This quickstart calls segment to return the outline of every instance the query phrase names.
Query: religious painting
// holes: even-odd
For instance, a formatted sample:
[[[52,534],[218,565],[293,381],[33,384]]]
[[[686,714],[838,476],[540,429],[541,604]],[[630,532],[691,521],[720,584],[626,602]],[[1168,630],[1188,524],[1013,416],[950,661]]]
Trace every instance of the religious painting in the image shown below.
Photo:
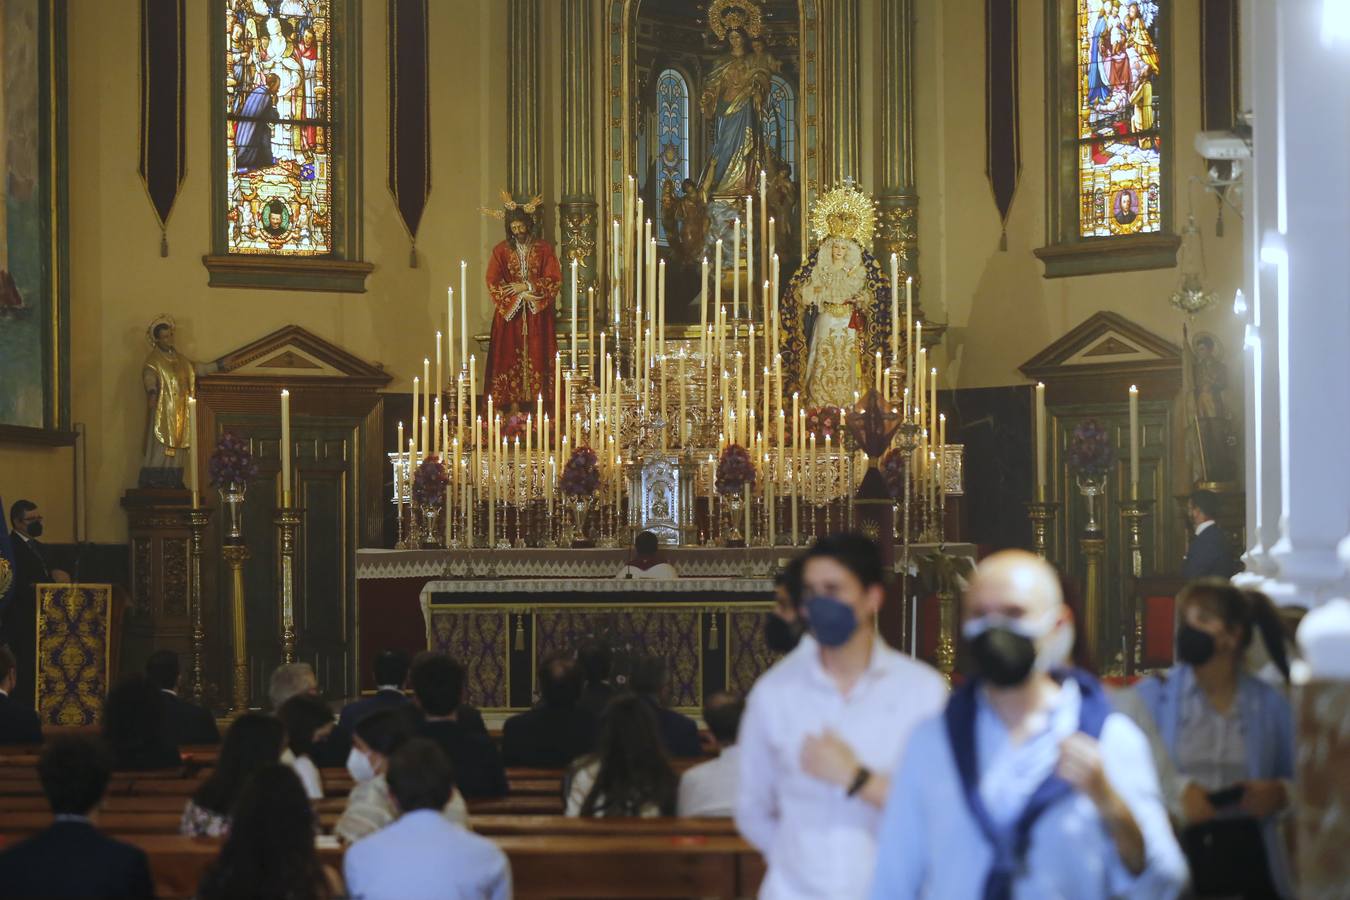
[[[1077,127],[1080,223],[1080,237],[1106,237],[1162,231],[1161,191],[1162,145],[1161,94],[1154,89],[1162,73],[1158,45],[1166,0],[1077,0]]]
[[[746,219],[746,198],[752,196],[754,241],[740,244],[742,293],[770,278],[770,246],[779,256],[783,282],[796,267],[806,240],[801,224],[808,191],[815,190],[816,4],[813,0],[617,0],[611,6],[614,96],[619,98],[612,120],[615,140],[626,149],[616,156],[611,189],[633,174],[666,269],[666,322],[678,334],[700,321],[706,304],[701,266],[705,256],[711,265],[719,238],[723,243],[723,293],[731,296],[735,219]]]
[[[333,55],[331,51],[330,0],[229,0],[225,7],[225,28],[226,180],[227,253],[313,256],[333,253],[332,203],[333,185]]]
[[[29,0],[9,0],[0,6],[0,99],[5,137],[0,143],[0,189],[5,193],[0,208],[0,385],[0,425],[32,429],[57,428],[63,424],[62,399],[67,396],[62,349],[66,344],[64,288],[65,261],[64,182],[58,179],[56,162],[64,144],[60,88],[62,78],[64,4]]]

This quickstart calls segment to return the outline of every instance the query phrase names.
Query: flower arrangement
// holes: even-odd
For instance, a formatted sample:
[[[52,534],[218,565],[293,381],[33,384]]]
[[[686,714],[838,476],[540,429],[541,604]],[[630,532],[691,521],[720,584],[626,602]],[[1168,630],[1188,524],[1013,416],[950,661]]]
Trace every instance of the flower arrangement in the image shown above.
[[[1068,466],[1079,476],[1088,479],[1097,479],[1107,474],[1115,460],[1115,451],[1109,431],[1095,419],[1088,419],[1075,428],[1070,439],[1067,455]]]
[[[720,494],[734,494],[740,492],[746,485],[753,485],[756,479],[756,470],[749,451],[738,444],[730,444],[722,451],[717,464],[715,476],[715,491]]]
[[[818,440],[823,441],[828,435],[835,443],[842,438],[843,418],[843,412],[839,407],[831,406],[823,406],[806,410],[806,435],[815,434]]]
[[[900,448],[891,448],[882,457],[880,468],[886,487],[888,495],[893,499],[898,500],[904,497],[906,481],[906,455]]]
[[[595,493],[599,486],[600,480],[597,455],[591,447],[583,446],[572,451],[560,477],[560,488],[563,494],[576,498],[589,497]]]
[[[209,460],[210,483],[216,488],[224,488],[231,484],[245,485],[258,478],[259,473],[257,464],[246,440],[226,431],[221,436]]]
[[[444,504],[449,477],[445,467],[438,456],[432,454],[418,466],[413,475],[412,497],[415,503],[422,508],[438,508]]]

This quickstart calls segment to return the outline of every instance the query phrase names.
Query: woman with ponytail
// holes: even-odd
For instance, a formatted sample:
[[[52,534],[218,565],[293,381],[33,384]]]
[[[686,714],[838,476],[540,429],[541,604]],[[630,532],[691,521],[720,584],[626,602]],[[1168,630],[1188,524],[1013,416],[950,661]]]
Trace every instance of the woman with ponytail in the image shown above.
[[[1244,591],[1221,579],[1192,581],[1178,596],[1177,663],[1170,671],[1144,680],[1137,685],[1138,698],[1150,713],[1177,773],[1178,794],[1168,805],[1182,814],[1182,842],[1190,862],[1196,895],[1251,898],[1294,897],[1291,867],[1279,825],[1281,813],[1289,807],[1294,766],[1292,715],[1287,699],[1275,688],[1248,673],[1245,656],[1258,634],[1270,659],[1288,681],[1289,671],[1285,630],[1273,603],[1262,594]]]

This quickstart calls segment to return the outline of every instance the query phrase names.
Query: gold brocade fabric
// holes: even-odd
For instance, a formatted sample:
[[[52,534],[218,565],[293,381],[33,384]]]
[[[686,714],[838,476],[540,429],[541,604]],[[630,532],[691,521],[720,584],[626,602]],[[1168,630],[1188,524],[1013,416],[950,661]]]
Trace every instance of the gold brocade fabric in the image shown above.
[[[846,328],[839,332],[823,335],[814,342],[806,379],[805,405],[807,409],[830,406],[849,409],[853,403],[853,395],[861,386],[860,345],[856,331]]]
[[[191,438],[189,433],[187,401],[195,392],[195,371],[191,362],[181,354],[169,355],[155,347],[146,357],[144,368],[153,373],[158,387],[153,426],[154,437],[165,449],[166,455],[172,456],[176,450],[189,447]]]
[[[37,653],[38,657],[37,693],[39,714],[43,725],[62,726],[89,726],[99,722],[103,701],[108,689],[109,647],[108,633],[111,604],[111,585],[47,585],[38,587]]]

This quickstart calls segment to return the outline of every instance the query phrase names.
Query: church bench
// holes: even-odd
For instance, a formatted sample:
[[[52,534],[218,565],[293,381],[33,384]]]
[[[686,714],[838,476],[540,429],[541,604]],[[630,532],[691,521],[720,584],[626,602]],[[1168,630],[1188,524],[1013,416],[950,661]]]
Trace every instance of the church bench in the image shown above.
[[[505,797],[467,800],[467,805],[471,816],[488,815],[560,815],[563,811],[563,802],[561,796],[513,796],[509,795]]]
[[[729,818],[576,818],[559,815],[473,815],[470,822],[471,828],[478,833],[492,837],[525,835],[548,836],[650,835],[683,836],[734,836],[738,834],[733,820]]]
[[[171,812],[182,813],[187,797],[174,795],[112,795],[104,798],[100,809],[105,812]],[[0,833],[4,828],[4,814],[8,812],[45,811],[49,808],[46,798],[38,794],[0,796]],[[340,813],[345,807],[347,798],[325,798],[314,805],[320,813],[331,812]]]
[[[97,822],[99,828],[108,833],[117,835],[148,834],[174,835],[179,832],[182,808],[181,803],[177,811],[114,811],[106,809],[100,811]],[[12,811],[6,810],[0,823],[0,834],[8,837],[28,835],[43,830],[51,824],[52,818],[50,811]],[[340,815],[339,812],[320,812],[319,817],[320,826],[325,833],[331,833]]]

